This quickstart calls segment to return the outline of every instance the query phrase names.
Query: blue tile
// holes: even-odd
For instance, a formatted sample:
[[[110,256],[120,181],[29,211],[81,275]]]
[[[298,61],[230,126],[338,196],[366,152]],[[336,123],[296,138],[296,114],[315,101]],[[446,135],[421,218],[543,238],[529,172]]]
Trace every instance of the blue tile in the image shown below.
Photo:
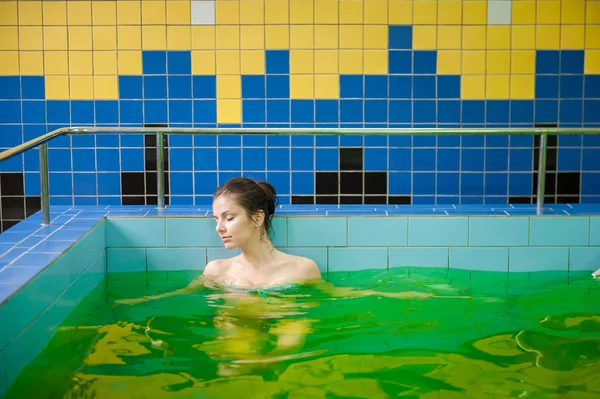
[[[192,100],[169,100],[169,119],[170,123],[192,123]]]
[[[510,100],[510,123],[532,123],[534,119],[534,105],[532,100]]]
[[[119,97],[122,99],[142,99],[142,76],[119,76]]]
[[[532,173],[509,173],[509,189],[508,194],[512,196],[517,195],[532,195]]]
[[[388,98],[388,75],[365,75],[364,78],[365,93],[364,96],[366,98]]]
[[[476,195],[480,196],[483,195],[484,179],[483,173],[465,173],[460,175],[461,179],[461,190],[460,195],[466,196],[471,195]],[[473,203],[481,203],[477,201]]]
[[[144,150],[136,148],[121,148],[121,171],[144,171]]]
[[[537,50],[536,53],[536,74],[559,74],[560,52],[556,50]]]
[[[433,50],[415,50],[414,53],[414,74],[435,74],[437,69],[437,51]]]
[[[169,76],[168,81],[168,98],[175,98],[188,99],[192,97],[192,92],[191,94],[192,87],[192,83],[191,76]]]
[[[267,118],[267,122],[290,122],[290,100],[270,100],[270,99],[266,101],[267,105],[267,109],[266,114]],[[272,76],[275,77],[280,77],[278,76]]]
[[[509,261],[508,257],[509,253],[509,248],[449,248],[449,267],[453,269],[473,270],[502,272],[508,272]]]
[[[77,171],[96,171],[95,151],[91,149],[73,149],[72,152],[73,169]]]
[[[217,169],[217,156],[215,148],[194,148],[194,170],[202,170],[211,171]]]
[[[264,99],[266,96],[265,75],[242,75],[241,80],[242,98],[253,98]]]
[[[485,163],[485,167],[486,171],[508,171],[508,149],[486,149]]]
[[[340,89],[340,98],[355,98],[362,99],[364,96],[364,75],[340,75],[340,79],[339,83]]]
[[[291,193],[296,195],[301,194],[315,194],[314,183],[314,172],[292,172],[291,174],[292,180]]]
[[[70,123],[70,112],[69,101],[50,100],[46,102],[47,119],[48,123]]]
[[[218,170],[241,170],[241,148],[218,148]]]
[[[243,171],[252,170],[265,170],[266,166],[266,152],[265,148],[244,148],[242,156],[243,160]]]
[[[167,98],[167,81],[166,76],[145,76],[143,81],[144,91],[144,99],[162,99]]]
[[[584,50],[562,50],[560,53],[560,74],[584,74]]]
[[[46,267],[48,264],[58,257],[58,254],[54,253],[35,253],[29,252],[12,262],[11,267],[30,267],[34,268],[39,271]]]
[[[600,112],[597,111],[600,109],[600,100],[592,100],[586,99],[584,102],[584,123],[600,123]]]
[[[167,123],[167,100],[144,100],[144,123]]]
[[[194,172],[194,180],[195,194],[206,194],[213,195],[217,187],[217,177],[216,173],[212,172]],[[212,200],[209,202],[212,203]]]
[[[461,105],[459,100],[442,100],[437,102],[438,110],[438,123],[459,123],[461,118]]]
[[[457,195],[459,192],[459,173],[437,173],[437,186],[436,190],[438,195]]]
[[[290,170],[290,153],[289,149],[275,148],[267,148],[267,170]]]
[[[412,101],[408,100],[389,100],[389,120],[391,123],[398,122],[412,122]]]
[[[98,123],[115,124],[119,122],[119,102],[115,100],[96,100],[95,104],[96,116],[96,122]]]
[[[431,171],[435,170],[436,155],[436,151],[433,149],[413,149],[413,170],[418,171]]]
[[[409,218],[409,236],[408,245],[412,246],[468,246],[468,221],[466,218],[442,217],[435,217],[431,218],[424,217],[420,218]]]
[[[533,149],[509,149],[510,171],[531,171],[533,167]]]
[[[146,248],[107,248],[107,272],[110,273],[137,272],[146,272]]]
[[[600,75],[585,75],[585,98],[600,98]]]
[[[283,194],[290,194],[290,172],[273,172],[269,171],[267,174],[267,181],[273,185],[278,195]]]
[[[390,248],[389,261],[389,267],[405,267],[409,266],[420,267],[437,267],[448,268],[448,248],[433,248]]]
[[[21,76],[21,81],[22,99],[45,99],[45,80],[43,76]]]
[[[216,100],[194,100],[193,106],[194,116],[194,123],[216,123]]]
[[[559,120],[561,124],[568,123],[575,123],[580,124],[583,120],[583,100],[580,99],[576,100],[561,100],[559,106],[560,113],[559,116]]]
[[[436,100],[415,100],[413,103],[413,122],[418,123],[428,122],[436,120]]]
[[[142,51],[142,60],[143,74],[166,74],[167,61],[166,59],[167,51]]]
[[[5,99],[21,99],[21,81],[19,76],[0,76],[0,85],[3,89],[0,93],[0,99],[4,100]]]
[[[170,188],[171,200],[173,199],[173,195],[193,195],[193,174],[190,172],[177,172],[171,171],[169,179],[170,183]]]
[[[96,186],[96,175],[89,173],[73,173],[73,186],[75,195],[97,195]]]
[[[583,75],[563,75],[559,77],[560,81],[560,97],[564,99],[565,98],[576,98],[580,99],[583,98],[584,79]]]
[[[374,269],[388,269],[388,259],[387,248],[329,248],[328,255],[328,272],[349,271],[356,271]]]
[[[435,173],[412,173],[412,179],[413,195],[430,195],[435,194]]]
[[[390,98],[412,98],[412,94],[413,84],[412,76],[389,76],[389,94]]]
[[[460,167],[460,153],[459,149],[439,149],[437,153],[437,171],[458,171]]]
[[[75,100],[71,102],[71,106],[72,122],[75,123],[94,124],[94,101],[80,100]]]
[[[388,171],[387,152],[387,148],[364,148],[364,171]]]
[[[525,247],[515,247],[510,249],[509,260],[509,273],[518,272],[557,271],[568,271],[569,261],[569,248]]]
[[[193,76],[192,78],[193,94],[193,98],[216,99],[216,76]]]
[[[388,118],[387,112],[388,110],[388,100],[364,100],[364,116],[365,122],[387,122]]]
[[[559,98],[559,79],[558,75],[537,75],[535,83],[535,98]]]
[[[289,50],[266,50],[265,52],[266,74],[289,74]]]
[[[451,98],[456,99],[460,98],[460,75],[437,75],[437,98]]]
[[[316,148],[316,171],[338,171],[338,159],[339,153],[338,149],[322,148]]]
[[[557,167],[559,172],[564,171],[579,171],[581,163],[581,157],[582,151],[578,148],[560,148],[559,146],[557,157]]]
[[[30,123],[46,123],[46,115],[45,102],[41,101],[26,101],[22,101],[23,123],[27,124]],[[92,123],[93,121],[93,107],[92,109]]]
[[[178,74],[183,75],[187,75],[191,74],[191,51],[168,51],[167,57],[168,61],[168,71],[169,75]]]
[[[274,98],[289,98],[289,75],[268,75],[266,78],[266,88],[267,98],[271,99]]]
[[[535,122],[540,123],[556,123],[558,120],[558,100],[536,100],[535,105]]]
[[[130,101],[124,100],[120,100],[120,119],[121,123],[141,123],[143,119],[143,108],[142,110],[143,102],[140,100],[134,100]]]
[[[119,154],[118,150],[114,149],[97,149],[97,163],[98,171],[119,171]]]
[[[338,100],[315,100],[316,115],[315,119],[317,123],[330,122],[338,122],[339,119],[338,114],[339,104]]]
[[[64,149],[48,149],[48,163],[50,171],[71,171],[71,161],[70,159],[71,155],[70,150]]]
[[[314,148],[291,148],[291,156],[292,170],[314,170]]]
[[[52,171],[49,175],[49,186],[50,195],[72,195],[72,175],[69,173],[52,173]]]
[[[477,123],[484,122],[485,110],[485,102],[482,100],[462,100],[462,123]]]
[[[45,132],[45,126],[41,125],[30,126],[12,125],[0,125],[0,147],[11,147],[19,145],[23,142],[23,135],[26,141],[28,141],[44,134]],[[39,157],[35,157],[38,159],[38,166],[39,164]]]
[[[484,167],[484,149],[463,149],[462,152],[461,165],[462,171],[477,171],[475,172],[483,171]]]
[[[509,100],[487,100],[486,103],[486,123],[509,123]]]
[[[589,238],[590,220],[586,217],[532,217],[530,221],[530,246],[574,246],[589,245]]]
[[[171,147],[169,150],[169,166],[171,171],[191,171],[193,168],[193,156],[191,148],[175,148]],[[204,149],[195,149],[195,151],[204,151]]]
[[[166,241],[165,234],[165,218],[109,218],[106,223],[106,247],[113,247],[129,248],[138,247],[160,247],[165,246]]]
[[[291,100],[291,122],[314,122],[315,118],[315,113],[314,109],[315,105],[314,100],[297,100],[293,99],[295,100]]]
[[[411,74],[413,71],[413,52],[405,50],[393,50],[388,52],[388,68],[390,74]]]
[[[412,49],[412,39],[413,31],[411,25],[390,25],[388,28],[388,44],[390,49]]]

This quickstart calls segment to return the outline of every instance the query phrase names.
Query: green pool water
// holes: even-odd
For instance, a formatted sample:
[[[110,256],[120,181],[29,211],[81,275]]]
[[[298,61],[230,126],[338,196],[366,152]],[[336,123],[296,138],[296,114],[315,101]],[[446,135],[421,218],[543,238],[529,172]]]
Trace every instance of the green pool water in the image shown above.
[[[600,398],[600,281],[589,278],[589,273],[548,273],[514,274],[403,268],[389,271],[366,271],[325,275],[329,286],[292,288],[280,292],[262,293],[210,290],[191,295],[175,296],[128,306],[114,303],[119,299],[161,294],[183,287],[198,273],[170,272],[111,275],[83,301],[57,331],[42,353],[22,371],[6,396],[10,398],[370,398]],[[367,290],[381,293],[367,296],[359,294]]]

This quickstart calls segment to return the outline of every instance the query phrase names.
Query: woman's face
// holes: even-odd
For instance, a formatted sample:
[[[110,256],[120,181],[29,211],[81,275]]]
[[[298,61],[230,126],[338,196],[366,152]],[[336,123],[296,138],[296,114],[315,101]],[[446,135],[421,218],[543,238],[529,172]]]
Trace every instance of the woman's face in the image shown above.
[[[253,219],[248,216],[246,210],[237,203],[231,196],[225,195],[221,195],[214,200],[213,205],[213,213],[216,224],[216,231],[219,235],[226,249],[232,249],[242,247],[261,233],[257,227],[258,225]]]

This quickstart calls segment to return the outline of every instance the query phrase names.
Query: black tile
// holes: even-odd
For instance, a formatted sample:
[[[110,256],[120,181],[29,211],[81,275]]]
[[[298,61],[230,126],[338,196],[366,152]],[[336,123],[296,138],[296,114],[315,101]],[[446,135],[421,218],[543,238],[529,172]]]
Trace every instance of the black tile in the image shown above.
[[[555,202],[562,204],[568,203],[572,204],[576,204],[580,203],[580,197],[578,196],[557,196],[557,201]]]
[[[544,196],[544,202],[545,204],[549,204],[556,203],[556,196],[554,195],[550,195],[548,196]],[[532,204],[537,204],[537,196],[535,195],[533,196],[532,197]]]
[[[340,195],[340,204],[363,204],[363,197],[361,196],[346,196],[342,195],[341,197]]]
[[[406,195],[408,196],[389,196],[388,203],[394,205],[408,205],[412,204],[412,199],[410,195]]]
[[[17,220],[2,220],[2,232],[3,232],[7,230],[11,227],[15,225],[21,221]]]
[[[145,171],[157,171],[157,157],[156,148],[147,148],[143,151],[145,151]],[[164,170],[169,170],[169,153],[166,147],[163,152]]]
[[[340,170],[352,170],[363,171],[363,148],[340,148],[339,151],[340,166]]]
[[[576,172],[562,172],[557,174],[557,195],[575,195],[579,196],[580,192],[580,182],[581,180],[580,173]]]
[[[292,196],[291,199],[291,203],[294,204],[314,204],[315,202],[314,196]]]
[[[317,195],[316,198],[315,204],[339,204],[339,196],[335,195],[329,196],[321,196]]]
[[[29,196],[25,197],[25,207],[26,217],[28,217],[34,214],[40,210],[41,208],[41,200],[40,196]]]
[[[156,195],[149,195],[147,196],[146,197],[146,205],[157,205],[158,203],[158,199]],[[169,195],[165,195],[165,205],[170,205],[170,197]]]
[[[387,172],[365,172],[365,194],[387,194]]]
[[[144,137],[144,146],[147,147],[156,147],[156,140],[157,134],[145,134]],[[143,125],[145,126],[143,127],[153,128],[165,128],[169,126],[166,124],[147,123]],[[163,135],[164,139],[163,142],[166,148],[167,145],[168,147],[168,135]]]
[[[21,220],[25,218],[25,204],[24,197],[3,197],[1,201],[2,219],[5,220]]]
[[[387,197],[385,196],[369,196],[365,195],[364,200],[364,204],[387,204]]]
[[[121,199],[122,205],[144,205],[146,204],[145,197],[143,196],[122,196]]]
[[[508,198],[508,204],[532,204],[532,197],[530,196],[513,196]]]
[[[144,172],[121,172],[121,191],[122,195],[145,195],[144,184]]]
[[[146,172],[146,190],[145,194],[150,195],[157,195],[157,172]],[[165,194],[169,194],[169,174],[165,172],[164,175],[164,190]]]
[[[316,172],[316,195],[333,194],[339,194],[338,177],[338,172]]]
[[[552,172],[547,172],[545,175],[545,180],[544,195],[556,195],[556,173]],[[532,191],[534,195],[537,194],[538,173],[534,173],[532,177]]]
[[[11,195],[24,195],[24,177],[23,173],[18,172],[14,173],[8,172],[2,172],[0,175],[0,192],[2,196]]]
[[[359,172],[340,172],[340,180],[341,194],[363,194],[363,173]]]

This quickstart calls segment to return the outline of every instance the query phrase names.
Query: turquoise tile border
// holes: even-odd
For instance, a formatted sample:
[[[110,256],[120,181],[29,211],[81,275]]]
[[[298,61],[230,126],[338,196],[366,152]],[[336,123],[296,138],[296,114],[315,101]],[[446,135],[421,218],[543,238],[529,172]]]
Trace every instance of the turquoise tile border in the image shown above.
[[[462,246],[467,246],[469,233],[468,218],[460,217],[462,218],[434,218],[425,217],[421,218],[409,218],[409,228],[408,245],[417,247]]]
[[[568,271],[569,259],[569,248],[533,247],[517,248],[510,248],[510,255],[509,272],[526,272],[549,271]]]
[[[199,248],[147,248],[147,271],[161,271],[184,270],[203,270],[206,265],[206,248],[203,247]]]
[[[423,248],[411,247],[409,248],[390,248],[389,253],[389,267],[407,267],[411,266],[418,267],[436,267],[447,268],[449,263],[448,262],[449,252],[447,247],[435,248]]]
[[[590,217],[590,245],[600,246],[600,217]]]
[[[371,269],[386,269],[388,266],[388,248],[348,248],[329,248],[328,253],[328,272],[347,271],[351,271]]]
[[[478,248],[449,248],[449,268],[453,269],[474,270],[480,270],[502,272],[509,272],[509,252],[508,248],[488,248],[480,247]]]
[[[222,243],[215,229],[215,221],[211,218],[166,218],[166,246],[170,247],[194,247],[221,246]],[[164,244],[155,246],[165,246]]]
[[[146,254],[146,248],[107,248],[107,272],[110,273],[135,272],[145,272],[146,270],[147,259]]]
[[[546,217],[542,218],[532,218],[530,224],[530,246],[585,246],[589,245],[589,231],[590,233],[589,217]]]
[[[569,270],[586,271],[592,272],[600,268],[600,247],[570,247],[570,253]]]
[[[348,246],[380,247],[397,246],[406,246],[408,241],[408,218],[400,217],[388,218],[390,217],[374,217],[370,218],[362,217],[348,218]]]
[[[106,223],[106,245],[111,248],[118,247],[122,248],[141,247],[157,247],[166,245],[165,222],[166,218],[109,218]]]
[[[271,241],[275,247],[283,247],[287,246],[287,229],[288,219],[280,217],[274,217],[272,220],[272,229],[273,233],[269,237]],[[218,244],[221,245],[221,243]]]
[[[288,223],[288,246],[293,247],[311,247],[315,246],[326,247],[345,247],[347,244],[347,218],[335,218],[289,218]]]
[[[505,218],[495,217],[471,217],[469,220],[469,245],[477,247],[498,247],[529,246],[529,223],[530,219],[527,217],[509,217]]]

